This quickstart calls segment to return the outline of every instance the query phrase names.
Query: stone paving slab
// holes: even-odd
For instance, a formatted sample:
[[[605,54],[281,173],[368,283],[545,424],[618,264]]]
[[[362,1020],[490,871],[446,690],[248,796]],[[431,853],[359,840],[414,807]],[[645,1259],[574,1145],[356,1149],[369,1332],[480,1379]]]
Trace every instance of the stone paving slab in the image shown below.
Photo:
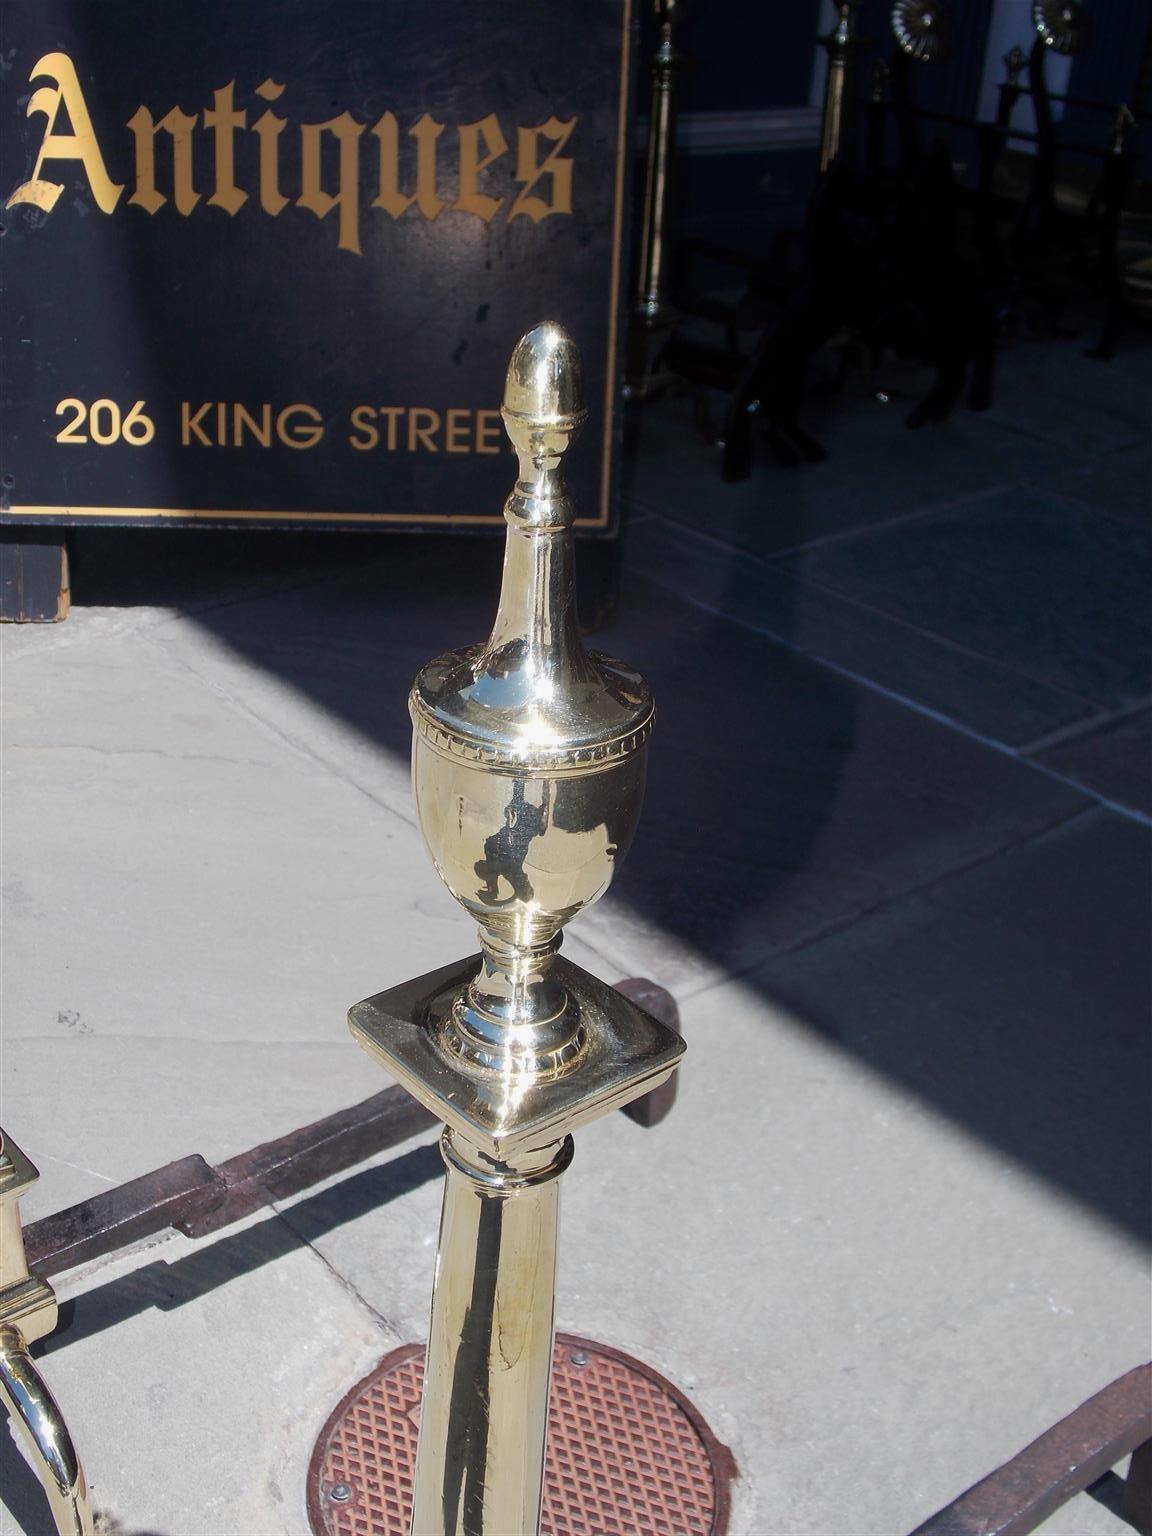
[[[26,1221],[36,1220],[194,1152],[215,1164],[374,1094],[389,1083],[343,1029],[343,1015],[335,1010],[326,1021],[329,1040],[320,1042],[151,1039],[143,1028],[137,1036],[104,1038],[98,1031],[72,1038],[59,1034],[6,1038],[4,1125],[40,1169],[41,1179],[21,1203]]]
[[[799,944],[1075,813],[1086,803],[1079,793],[807,658],[656,592],[640,593],[612,637],[613,648],[637,658],[652,682],[658,706],[644,818],[632,853],[619,878],[615,907],[598,909],[583,924],[603,954],[630,937],[636,914],[655,933],[642,951],[642,968],[674,989],[691,989],[709,980],[708,966],[737,970]]]
[[[910,432],[903,423],[917,391],[928,385],[927,371],[901,369],[898,376],[909,383],[908,398],[885,405],[853,395],[838,400],[829,416],[803,414],[801,424],[827,447],[829,459],[820,465],[779,466],[759,436],[752,475],[742,483],[721,483],[719,450],[704,440],[696,426],[692,399],[680,394],[646,408],[634,423],[633,467],[622,482],[630,506],[652,512],[751,554],[766,557],[996,488],[1034,473],[1042,455],[1047,473],[1071,472],[1084,461],[1081,453],[1057,444],[1040,448],[1035,439],[960,408],[945,424]],[[707,396],[718,419],[724,405],[721,396]]]
[[[29,1220],[195,1151],[216,1162],[371,1095],[388,1082],[347,1034],[345,1011],[362,997],[476,947],[474,927],[444,890],[424,850],[409,807],[408,761],[374,744],[367,751],[362,786],[341,769],[335,726],[311,719],[327,761],[280,729],[275,709],[259,707],[279,686],[257,668],[199,676],[212,641],[190,623],[161,644],[156,637],[175,622],[153,613],[141,625],[113,629],[81,612],[66,631],[38,629],[17,659],[4,655],[4,964],[0,978],[4,1039],[4,1122],[44,1174],[25,1204]],[[577,936],[568,951],[581,963],[600,961]]]
[[[741,1465],[733,1536],[877,1536],[906,1531],[1142,1356],[1147,1348],[1147,1279],[1142,1246],[909,1086],[884,1073],[758,985],[726,983],[691,997],[684,1008],[689,1051],[674,1115],[648,1133],[615,1116],[584,1129],[565,1185],[557,1324],[626,1349],[655,1365],[689,1393]],[[424,1334],[438,1190],[432,1181],[324,1231],[300,1222],[321,1253],[403,1336]],[[850,985],[830,939],[794,958],[813,988],[829,969]],[[909,999],[898,967],[873,1006],[927,1010],[922,990]],[[1053,1524],[1054,1536],[1091,1536],[1092,1509]],[[876,936],[881,951],[903,927],[894,913]],[[1003,919],[991,910],[981,932],[991,945]],[[951,1015],[958,1029],[964,1018],[961,998]]]
[[[1012,671],[999,656],[981,655],[858,601],[804,580],[777,561],[762,561],[661,517],[646,516],[630,526],[627,545],[628,570],[670,590],[693,605],[718,613],[818,660],[824,661],[918,706],[1004,744],[1017,748],[1096,714],[1093,704],[1083,698]]]
[[[177,1237],[64,1278],[58,1291],[75,1305],[71,1328],[48,1343],[41,1366],[65,1412],[88,1476],[94,1507],[115,1519],[116,1536],[308,1536],[303,1493],[307,1461],[331,1402],[396,1342],[385,1321],[373,1312],[276,1216],[267,1214],[200,1244]],[[6,1430],[0,1435],[0,1536],[55,1536],[44,1501]]]
[[[1094,810],[862,920],[811,949],[773,959],[755,973],[755,983],[885,1077],[906,1087],[1088,1208],[1125,1227],[1144,1242],[1152,1239],[1152,1173],[1148,1161],[1147,1087],[1152,1080],[1152,976],[1146,963],[1152,920],[1152,836],[1147,828],[1108,811]]]
[[[1145,441],[1130,445],[1111,453],[1091,458],[1070,471],[1066,468],[1048,469],[1034,480],[1037,486],[1090,505],[1105,514],[1152,531],[1152,442]]]
[[[1110,711],[1144,700],[1152,689],[1152,536],[1072,502],[1040,492],[1015,487],[791,557],[786,566],[800,576],[990,659],[1025,677],[1078,696]]]
[[[636,843],[610,897],[582,920],[579,931],[616,976],[641,972],[676,988],[704,984],[727,966],[744,966],[1081,808],[1076,792],[975,744],[830,670],[645,585],[632,585],[613,624],[595,637],[597,646],[635,662],[649,677],[659,703],[646,809]],[[256,713],[260,725],[329,767],[411,825],[412,811],[407,775],[409,725],[402,704],[415,669],[446,640],[485,634],[494,594],[477,592],[467,569],[441,578],[454,635],[435,623],[417,582],[391,586],[387,605],[379,601],[380,572],[368,570],[304,590],[298,589],[162,626],[157,643],[180,654],[202,684]],[[436,890],[435,908],[417,898],[425,912],[443,909],[436,883],[425,867],[414,888]],[[425,858],[413,828],[404,877]],[[440,955],[467,951],[466,944],[441,947]]]
[[[1130,332],[1112,360],[1105,362],[1084,355],[1094,339],[1093,327],[1085,326],[1079,338],[1065,342],[1024,341],[998,354],[996,395],[986,417],[990,424],[1008,428],[1039,443],[1057,460],[1049,468],[1056,469],[1060,458],[1069,451],[1094,459],[1149,438],[1149,381],[1152,374],[1152,352],[1138,330]]]
[[[1152,817],[1152,709],[1142,709],[1092,729],[1085,729],[1036,754],[1036,760],[1068,779],[1083,785],[1110,801]]]

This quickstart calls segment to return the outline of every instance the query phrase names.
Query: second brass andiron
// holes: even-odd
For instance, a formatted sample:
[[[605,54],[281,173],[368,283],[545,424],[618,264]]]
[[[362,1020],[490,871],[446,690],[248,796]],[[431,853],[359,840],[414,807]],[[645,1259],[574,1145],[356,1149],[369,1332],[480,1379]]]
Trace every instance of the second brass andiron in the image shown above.
[[[54,1331],[59,1311],[51,1285],[27,1269],[18,1199],[38,1178],[37,1170],[16,1145],[0,1129],[0,1397],[28,1450],[35,1470],[42,1483],[60,1536],[93,1536],[93,1521],[83,1471],[61,1412],[29,1354],[29,1346]]]
[[[653,0],[653,11],[660,38],[652,61],[652,83],[644,199],[638,266],[629,347],[626,393],[639,400],[656,394],[667,378],[661,366],[661,354],[673,329],[675,318],[668,300],[668,248],[675,139],[675,98],[677,77],[683,63],[677,51],[675,31],[686,0]]]
[[[845,120],[849,102],[848,76],[856,46],[853,15],[859,0],[840,0],[837,9],[837,23],[829,33],[818,38],[828,55],[823,102],[819,165],[820,173],[825,173],[842,149],[845,130]]]
[[[481,952],[353,1006],[348,1019],[356,1039],[446,1125],[440,1142],[447,1170],[415,1477],[412,1536],[532,1536],[539,1528],[552,1351],[559,1176],[571,1161],[573,1129],[648,1092],[669,1078],[683,1051],[682,1039],[626,998],[558,954],[563,924],[604,893],[632,838],[639,812],[653,709],[646,683],[624,663],[585,651],[577,625],[573,573],[572,508],[563,483],[561,459],[585,418],[578,352],[561,328],[545,323],[520,340],[509,366],[502,414],[519,461],[518,479],[505,505],[507,544],[498,615],[487,643],[447,652],[424,666],[411,691],[414,785],[421,828],[441,878],[480,925]]]

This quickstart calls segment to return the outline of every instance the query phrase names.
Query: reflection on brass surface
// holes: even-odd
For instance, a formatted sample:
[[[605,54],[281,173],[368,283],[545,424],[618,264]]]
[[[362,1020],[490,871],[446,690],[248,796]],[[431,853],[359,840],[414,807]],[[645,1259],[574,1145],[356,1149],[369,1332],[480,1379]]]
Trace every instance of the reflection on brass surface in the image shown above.
[[[0,1394],[11,1420],[26,1445],[33,1466],[42,1483],[60,1536],[92,1536],[93,1526],[84,1475],[61,1412],[29,1354],[29,1346],[54,1331],[59,1313],[53,1288],[27,1270],[19,1209],[19,1197],[38,1179],[37,1169],[0,1129]]]
[[[896,42],[903,53],[920,63],[942,62],[952,53],[954,36],[951,13],[942,0],[896,0],[891,13],[891,26]]]
[[[859,0],[840,0],[836,25],[831,32],[819,39],[829,56],[824,95],[819,167],[822,174],[827,170],[842,148],[849,67],[855,49],[854,12]]]
[[[546,323],[520,340],[509,367],[502,415],[519,460],[518,479],[504,507],[508,529],[502,588],[494,627],[486,643],[446,652],[421,669],[411,693],[414,786],[421,829],[443,882],[479,924],[481,953],[372,997],[349,1011],[351,1032],[401,1083],[447,1125],[441,1141],[447,1172],[415,1479],[413,1536],[527,1536],[538,1531],[552,1346],[559,1175],[572,1157],[571,1131],[667,1081],[684,1049],[679,1037],[621,994],[558,955],[563,925],[605,892],[631,840],[639,814],[653,705],[644,679],[621,661],[585,650],[576,622],[571,505],[562,480],[562,457],[585,419],[578,351],[560,327]]]

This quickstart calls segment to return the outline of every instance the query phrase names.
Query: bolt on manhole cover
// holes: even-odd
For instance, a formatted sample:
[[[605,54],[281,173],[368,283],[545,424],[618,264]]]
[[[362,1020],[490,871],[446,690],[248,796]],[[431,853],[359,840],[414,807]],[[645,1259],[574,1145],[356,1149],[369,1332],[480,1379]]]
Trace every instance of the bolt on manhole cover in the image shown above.
[[[729,1486],[736,1469],[730,1451],[719,1442],[684,1395],[648,1366],[610,1347],[563,1333],[557,1337],[554,1355],[542,1528],[543,1536],[723,1536],[728,1524]],[[308,1511],[315,1536],[408,1536],[425,1352],[422,1345],[407,1345],[393,1352],[338,1405],[318,1439],[308,1472]]]

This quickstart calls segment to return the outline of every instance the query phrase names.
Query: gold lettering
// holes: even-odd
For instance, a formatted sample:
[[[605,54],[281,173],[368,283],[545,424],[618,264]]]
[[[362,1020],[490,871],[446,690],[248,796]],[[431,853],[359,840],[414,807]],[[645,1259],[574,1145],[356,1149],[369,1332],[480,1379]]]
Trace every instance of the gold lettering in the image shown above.
[[[446,411],[445,422],[445,451],[449,453],[467,453],[471,451],[470,445],[467,439],[469,429],[467,419],[471,413],[467,409],[453,408]]]
[[[499,453],[502,436],[502,424],[500,410],[477,410],[476,417],[476,434],[475,449],[476,453],[493,454]]]
[[[198,408],[194,416],[190,415],[190,403],[181,401],[181,441],[183,446],[189,446],[191,442],[191,435],[194,433],[199,441],[205,446],[211,446],[211,440],[202,429],[200,422],[211,407],[211,403],[205,403]]]
[[[233,446],[239,447],[243,445],[243,431],[244,427],[265,449],[271,447],[271,406],[266,403],[259,408],[261,415],[259,423],[242,404],[236,403],[233,408]]]
[[[426,219],[435,220],[445,204],[436,192],[437,168],[437,141],[444,127],[425,112],[408,133],[417,143],[416,192],[408,197],[399,191],[399,145],[397,121],[393,113],[385,112],[371,130],[380,143],[379,191],[371,206],[385,209],[395,220],[414,204]]]
[[[439,431],[441,423],[439,413],[432,409],[420,408],[411,408],[409,415],[408,448],[410,452],[416,451],[418,439],[422,449],[434,453],[438,452],[437,446],[431,439],[431,433]],[[423,419],[426,425],[419,425],[419,419]]]
[[[248,199],[248,194],[237,187],[235,181],[234,137],[236,129],[245,129],[247,122],[247,113],[235,111],[233,98],[235,82],[233,81],[214,92],[214,106],[204,112],[204,124],[214,135],[215,188],[208,200],[209,205],[222,207],[233,216]]]
[[[401,407],[380,407],[378,414],[387,419],[387,436],[386,445],[389,452],[396,452],[398,437],[397,429],[399,417],[403,415],[405,409]]]
[[[379,433],[371,419],[375,414],[372,408],[367,406],[356,406],[351,413],[351,423],[356,432],[363,433],[364,437],[349,436],[348,441],[350,446],[359,451],[367,451],[375,448],[379,442]]]
[[[536,128],[517,128],[518,148],[515,180],[522,184],[522,189],[514,201],[508,215],[509,221],[520,215],[526,215],[536,224],[551,214],[572,213],[572,157],[559,158],[560,152],[566,145],[576,124],[576,117],[564,124],[552,117]],[[553,201],[549,204],[539,197],[530,195],[530,190],[545,175],[551,176]],[[554,145],[541,165],[538,158],[537,141],[539,137],[552,141]]]
[[[461,211],[474,213],[486,222],[490,221],[505,200],[482,194],[478,189],[478,175],[508,151],[508,144],[494,113],[474,123],[461,125],[458,129],[459,149],[459,193],[454,206]],[[479,145],[481,135],[484,139],[487,155],[481,159]]]
[[[319,411],[310,405],[297,403],[284,407],[277,416],[276,423],[277,435],[286,446],[296,449],[308,449],[314,447],[324,436],[323,419]],[[298,416],[304,417],[305,421],[295,425],[293,419]]]
[[[62,52],[52,52],[42,56],[31,70],[29,82],[41,77],[52,78],[54,87],[42,87],[32,93],[25,115],[43,114],[47,121],[31,179],[19,185],[6,201],[6,208],[26,203],[49,213],[64,190],[63,184],[41,178],[45,162],[51,160],[79,160],[83,165],[96,205],[104,214],[111,214],[123,191],[123,185],[112,182],[106,168],[74,66],[68,55]],[[71,133],[58,133],[54,130],[62,104],[73,129]]]
[[[168,132],[172,141],[173,173],[173,198],[177,211],[184,216],[190,214],[200,199],[193,186],[192,134],[198,119],[197,115],[187,115],[175,106],[159,123],[155,123],[150,112],[142,105],[127,124],[136,138],[136,187],[128,202],[142,207],[153,216],[168,199],[157,191],[155,181],[155,135],[161,131]]]
[[[338,207],[338,246],[358,254],[362,251],[359,239],[359,140],[364,126],[345,112],[325,123],[302,125],[302,190],[296,203],[322,218]],[[331,132],[339,144],[338,193],[327,194],[322,187],[322,135]]]
[[[288,120],[266,110],[253,124],[253,130],[259,138],[259,174],[261,207],[267,213],[275,218],[288,204],[289,200],[281,194],[279,187],[279,138]],[[283,93],[286,87],[269,78],[256,88],[256,94],[266,101],[276,101]]]

